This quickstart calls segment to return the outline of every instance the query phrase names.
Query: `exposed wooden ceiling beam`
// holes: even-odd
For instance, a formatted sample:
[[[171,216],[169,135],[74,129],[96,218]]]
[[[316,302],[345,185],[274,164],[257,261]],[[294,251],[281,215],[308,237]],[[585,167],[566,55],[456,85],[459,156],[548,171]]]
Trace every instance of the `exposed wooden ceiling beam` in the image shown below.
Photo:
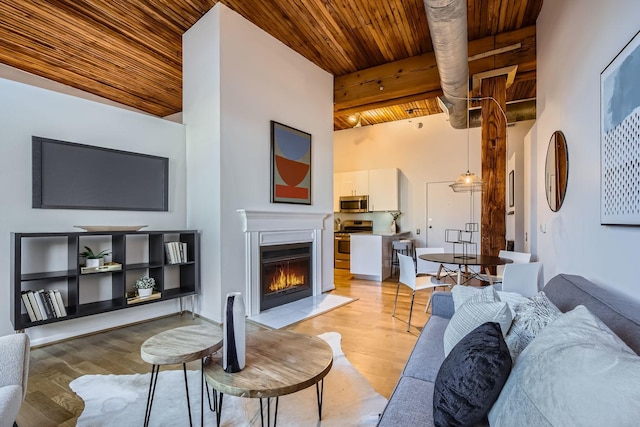
[[[416,56],[336,77],[334,81],[334,112],[338,114],[351,114],[375,108],[379,108],[404,102],[410,102],[418,99],[422,96],[435,97],[440,90],[440,82],[433,52]],[[535,72],[536,64],[535,37],[535,26],[530,26],[519,30],[507,32],[473,41],[469,43],[469,53],[472,57],[480,55],[479,59],[468,62],[470,75],[512,65],[518,65],[518,73]],[[520,48],[503,51],[502,48],[520,43]],[[482,56],[483,52],[497,52],[488,56]]]
[[[351,115],[360,112],[373,110],[398,105],[434,98],[443,94],[441,88],[436,90],[427,92],[422,92],[398,98],[396,98],[360,105],[353,107],[340,110],[334,110],[334,115]]]

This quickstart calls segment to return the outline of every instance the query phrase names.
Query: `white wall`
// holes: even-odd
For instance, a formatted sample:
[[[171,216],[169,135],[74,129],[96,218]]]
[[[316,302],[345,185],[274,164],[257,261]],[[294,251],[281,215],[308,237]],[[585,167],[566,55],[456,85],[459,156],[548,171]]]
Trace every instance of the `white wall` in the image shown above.
[[[202,229],[202,274],[203,290],[201,314],[215,320],[221,321],[222,296],[231,291],[245,291],[245,238],[238,209],[273,211],[332,213],[333,207],[333,77],[219,2],[215,7],[196,23],[183,37],[184,109],[183,117],[188,130],[187,136],[189,180],[189,227]],[[312,206],[270,203],[270,119],[312,134]],[[326,222],[323,237],[323,289],[333,289],[333,228],[331,216]],[[193,167],[197,163],[203,167]]]
[[[401,215],[398,222],[402,231],[412,231],[417,245],[425,246],[426,208],[426,182],[453,181],[467,170],[467,129],[457,130],[451,127],[443,113],[409,120],[398,121],[338,131],[334,135],[334,158],[335,172],[396,167],[401,170]],[[470,146],[470,171],[480,176],[481,172],[481,128],[473,128],[469,130]],[[514,127],[508,127],[508,138],[510,146],[521,146],[525,134],[534,122],[518,122]],[[390,223],[391,217],[387,214],[368,214],[374,221],[374,228],[384,229],[386,226],[375,225],[380,222]],[[415,122],[421,122],[425,125],[418,129]],[[418,228],[422,229],[420,235],[415,235]]]
[[[543,185],[538,185],[535,193],[538,225],[546,228],[546,233],[537,232],[537,253],[544,266],[545,281],[559,273],[578,274],[640,300],[640,291],[635,266],[640,232],[640,227],[600,226],[600,73],[639,30],[640,3],[636,0],[614,0],[606,4],[593,0],[572,1],[545,2],[537,22],[537,134],[533,143],[538,152],[535,161],[538,183],[544,182],[544,163],[547,145],[553,131],[562,129],[568,141],[569,177],[565,202],[558,213],[550,212],[546,202]]]
[[[13,328],[9,320],[10,258],[9,232],[80,231],[73,225],[149,225],[149,229],[183,229],[186,224],[185,133],[184,126],[161,119],[7,80],[0,79],[0,128],[3,132],[0,147],[0,197],[2,204],[0,211],[0,234],[5,240],[0,249],[0,292],[6,297],[0,307],[0,336],[12,332]],[[169,212],[153,212],[35,209],[31,209],[31,135],[168,157],[170,161]],[[34,344],[41,344],[89,332],[170,313],[177,311],[177,301],[170,301],[27,329]],[[99,185],[109,186],[109,182],[100,182],[99,177],[93,177]]]
[[[2,78],[53,91],[60,93],[101,103],[140,113],[146,115],[151,115],[143,111],[108,99],[67,85],[32,74],[4,64],[0,64],[0,78]]]

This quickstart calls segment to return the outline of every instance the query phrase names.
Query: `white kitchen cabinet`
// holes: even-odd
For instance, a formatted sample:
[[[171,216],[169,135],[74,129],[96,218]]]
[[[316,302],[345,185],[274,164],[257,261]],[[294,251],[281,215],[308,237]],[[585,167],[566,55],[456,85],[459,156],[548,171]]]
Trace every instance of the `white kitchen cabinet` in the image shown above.
[[[369,204],[369,211],[399,211],[399,170],[396,168],[390,168],[386,169],[368,170]]]
[[[364,170],[362,171],[356,171],[340,173],[340,194],[343,196],[369,195],[369,170]]]
[[[363,171],[358,171],[334,173],[334,212],[339,212],[339,198],[342,196],[369,195],[369,174],[367,169]]]

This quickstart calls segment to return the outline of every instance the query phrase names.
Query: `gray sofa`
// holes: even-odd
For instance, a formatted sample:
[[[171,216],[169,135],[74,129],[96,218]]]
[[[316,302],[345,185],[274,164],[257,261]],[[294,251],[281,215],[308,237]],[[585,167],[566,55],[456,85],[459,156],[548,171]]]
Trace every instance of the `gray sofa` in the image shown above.
[[[29,363],[30,347],[30,342],[28,336],[23,333],[12,335],[0,337],[0,427],[8,427],[13,426],[26,392]]]
[[[454,312],[453,300],[449,292],[435,292],[432,298],[432,314],[419,337],[393,393],[379,421],[378,426],[433,426],[433,397],[434,383],[439,369],[444,359],[443,335],[449,321]],[[631,301],[624,297],[610,292],[579,276],[561,274],[551,279],[543,289],[549,299],[563,312],[569,311],[579,305],[583,305],[599,318],[634,351],[640,355],[640,303]]]

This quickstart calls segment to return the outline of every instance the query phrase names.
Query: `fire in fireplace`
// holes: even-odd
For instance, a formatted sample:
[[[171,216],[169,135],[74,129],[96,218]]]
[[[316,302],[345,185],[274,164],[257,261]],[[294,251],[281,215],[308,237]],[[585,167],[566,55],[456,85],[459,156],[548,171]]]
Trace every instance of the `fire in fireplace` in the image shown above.
[[[311,262],[312,242],[265,246],[260,246],[261,266],[261,283],[260,310],[262,311],[312,295],[312,282]]]

